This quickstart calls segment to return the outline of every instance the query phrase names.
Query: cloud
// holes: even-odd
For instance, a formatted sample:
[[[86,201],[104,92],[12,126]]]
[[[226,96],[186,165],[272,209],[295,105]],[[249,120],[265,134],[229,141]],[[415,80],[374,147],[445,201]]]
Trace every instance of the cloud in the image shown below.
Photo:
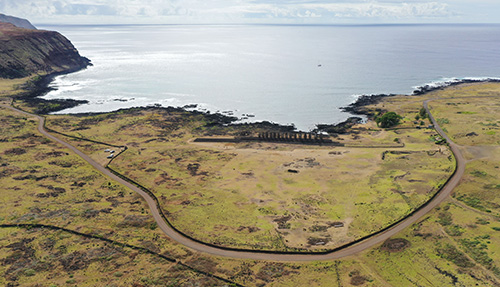
[[[439,2],[428,0],[408,0],[404,1],[388,0],[355,0],[351,1],[341,0],[334,1],[318,0],[234,0],[230,1],[224,0],[108,0],[0,0],[0,9],[5,13],[28,18],[41,22],[78,21],[92,21],[97,18],[101,21],[110,21],[127,23],[132,20],[147,22],[183,23],[212,22],[220,23],[247,22],[278,22],[282,21],[293,22],[309,21],[321,23],[333,23],[344,20],[357,21],[414,21],[420,19],[446,19],[460,14],[444,1]]]

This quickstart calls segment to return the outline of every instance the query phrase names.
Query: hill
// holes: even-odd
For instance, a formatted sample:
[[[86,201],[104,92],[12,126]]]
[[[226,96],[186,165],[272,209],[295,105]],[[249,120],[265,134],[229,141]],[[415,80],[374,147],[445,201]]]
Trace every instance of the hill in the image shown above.
[[[58,32],[20,28],[10,23],[0,23],[0,78],[9,78],[7,79],[21,78],[36,74],[43,75],[60,72],[69,72],[79,70],[90,65],[90,60],[81,56],[71,42]]]
[[[36,30],[36,27],[31,24],[28,20],[11,16],[3,14],[0,13],[0,22],[9,23],[13,24],[15,26],[20,28],[31,29]]]

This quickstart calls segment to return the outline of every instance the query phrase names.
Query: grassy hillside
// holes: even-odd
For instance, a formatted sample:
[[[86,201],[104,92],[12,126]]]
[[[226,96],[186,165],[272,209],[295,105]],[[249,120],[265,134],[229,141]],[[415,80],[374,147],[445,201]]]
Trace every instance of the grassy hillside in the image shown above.
[[[68,72],[78,70],[88,66],[90,62],[87,58],[81,57],[70,41],[58,32],[48,31],[34,30],[19,28],[9,23],[0,23],[0,78],[5,78],[10,79],[26,77],[35,74],[40,74],[44,75],[56,72]]]
[[[36,27],[31,24],[28,20],[11,16],[3,14],[0,14],[0,22],[9,23],[13,24],[14,26],[27,29],[31,29],[36,30]]]

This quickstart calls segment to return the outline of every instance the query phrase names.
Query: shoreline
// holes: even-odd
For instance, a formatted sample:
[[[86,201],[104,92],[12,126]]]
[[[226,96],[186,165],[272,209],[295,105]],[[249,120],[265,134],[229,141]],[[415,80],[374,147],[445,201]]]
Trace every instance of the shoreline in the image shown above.
[[[80,71],[85,69],[92,64],[89,61],[87,65],[78,67],[59,72],[51,73],[47,75],[39,75],[28,81],[22,85],[26,90],[26,92],[12,97],[14,101],[16,100],[20,100],[32,107],[39,107],[34,111],[38,114],[48,114],[55,111],[59,111],[78,106],[89,102],[86,100],[62,99],[57,99],[47,100],[40,97],[55,89],[50,87],[50,85],[56,77]]]
[[[445,198],[450,191],[454,188],[453,183],[451,186],[447,183],[454,182],[455,175],[460,174],[455,171],[454,175],[450,178],[444,186],[448,188],[446,192],[438,192],[427,202],[409,215],[374,233],[356,240],[345,245],[323,252],[305,253],[307,252],[284,252],[274,251],[270,252],[247,249],[240,249],[220,246],[204,242],[185,234],[178,230],[167,221],[160,221],[164,216],[162,211],[159,207],[158,200],[150,195],[144,197],[152,209],[157,210],[156,214],[154,214],[156,221],[162,230],[171,238],[193,249],[223,256],[253,259],[264,259],[268,256],[272,256],[273,260],[285,261],[320,260],[325,260],[341,258],[350,254],[359,252],[371,244],[380,242],[394,232],[398,232],[412,223],[415,218],[419,218],[424,214],[434,207],[431,203],[437,204]],[[65,145],[71,148],[79,155],[94,166],[107,175],[113,177],[99,165],[95,163],[87,156],[66,142]],[[142,194],[148,192],[141,189],[141,186],[134,182],[128,182],[123,184]],[[43,130],[44,126],[44,119],[40,117],[39,131],[43,133],[50,138],[62,143],[62,140],[58,140],[54,137]],[[141,111],[141,108],[136,109]],[[113,173],[113,170],[109,170]]]
[[[85,69],[89,66],[85,66],[72,69],[43,76],[31,82],[27,82],[26,85],[33,85],[26,93],[13,97],[15,101],[17,99],[25,102],[32,107],[41,106],[34,111],[38,114],[49,114],[89,103],[87,100],[62,99],[46,99],[40,98],[49,92],[55,90],[50,85],[56,77],[80,71]],[[255,122],[238,122],[243,119],[231,115],[227,115],[221,112],[212,113],[204,110],[188,110],[197,104],[189,104],[182,107],[153,105],[122,108],[116,110],[101,112],[88,112],[69,114],[67,115],[81,116],[98,115],[119,112],[154,109],[163,109],[169,111],[183,112],[201,115],[205,116],[215,124],[221,125],[240,126],[252,126],[271,129],[286,132],[293,131],[297,131],[295,124],[287,125],[264,120]],[[346,106],[338,107],[340,111],[348,113],[350,116],[343,121],[335,123],[319,123],[310,131],[318,133],[324,132],[341,134],[345,133],[354,125],[362,122],[364,117],[369,119],[375,115],[363,108],[366,106],[375,104],[387,97],[397,96],[398,94],[365,94],[361,95],[352,103]],[[449,87],[463,84],[480,83],[496,83],[500,82],[500,78],[465,78],[461,79],[455,78],[448,81],[438,82],[415,87],[414,91],[410,94],[404,96],[420,96],[437,90],[441,90]],[[381,109],[377,112],[384,112]]]

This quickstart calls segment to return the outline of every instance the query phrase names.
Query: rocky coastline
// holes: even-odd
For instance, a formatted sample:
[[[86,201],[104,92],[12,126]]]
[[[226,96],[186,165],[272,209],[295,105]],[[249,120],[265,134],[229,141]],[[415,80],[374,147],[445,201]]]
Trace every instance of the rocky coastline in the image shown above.
[[[152,108],[166,110],[172,112],[184,112],[199,115],[203,115],[207,121],[207,125],[212,127],[219,126],[230,126],[242,128],[245,130],[255,129],[275,131],[280,132],[291,132],[297,129],[292,125],[283,125],[266,121],[250,123],[238,123],[240,119],[234,116],[217,113],[211,113],[207,111],[192,110],[193,106],[177,107],[164,107],[157,105],[158,106],[135,107],[117,110],[117,112],[131,112],[139,110],[147,110]],[[343,134],[348,133],[353,126],[362,122],[364,116],[371,118],[383,110],[366,110],[366,106],[375,104],[387,97],[393,97],[397,94],[377,94],[375,95],[362,95],[353,103],[345,107],[340,108],[342,111],[350,113],[352,116],[341,122],[333,124],[318,124],[312,132],[319,133],[323,132],[330,134]],[[69,108],[88,103],[88,101],[80,101],[68,99],[56,99],[46,100],[39,97],[53,89],[48,86],[56,76],[74,72],[81,69],[75,69],[75,70],[56,73],[43,77],[31,84],[30,92],[24,95],[17,97],[30,104],[30,106],[36,107],[37,113],[46,114],[63,110]],[[425,85],[417,88],[410,96],[419,96],[436,90],[440,90],[450,86],[470,83],[491,82],[500,82],[498,79],[484,79],[480,80],[468,79],[449,82],[439,86],[431,85]],[[107,112],[100,113],[86,113],[74,114],[85,116],[103,114]]]
[[[412,95],[422,95],[433,91],[440,90],[441,90],[447,87],[454,86],[462,84],[488,82],[496,83],[500,82],[500,79],[492,78],[487,78],[483,79],[459,79],[445,82],[439,85],[429,85],[429,84],[422,86],[418,87],[413,91]]]
[[[39,97],[54,89],[49,86],[56,76],[72,73],[84,69],[91,64],[88,59],[87,64],[60,72],[55,72],[46,76],[42,76],[26,85],[30,87],[25,87],[29,92],[15,98],[25,102],[34,107],[36,112],[40,114],[48,114],[88,103],[86,100],[58,99],[54,99],[46,100]],[[266,121],[248,123],[238,123],[241,119],[231,115],[226,115],[222,113],[212,113],[208,111],[192,110],[196,105],[189,105],[182,107],[163,107],[155,104],[155,106],[135,107],[117,110],[120,112],[125,112],[150,109],[152,108],[166,110],[172,112],[183,112],[202,115],[206,118],[209,126],[230,126],[243,128],[245,130],[254,129],[267,130],[281,132],[291,132],[296,130],[295,125],[284,125]],[[340,134],[348,133],[354,125],[363,122],[362,116],[372,118],[377,113],[384,112],[380,109],[374,110],[369,110],[364,107],[380,102],[383,98],[396,96],[396,94],[377,94],[373,95],[362,95],[354,103],[339,109],[352,115],[344,121],[332,124],[318,124],[312,132],[317,133]],[[434,91],[443,89],[447,87],[470,83],[491,82],[500,82],[500,79],[463,79],[446,82],[440,85],[426,85],[416,88],[410,96],[419,96]],[[103,112],[101,113],[82,113],[74,115],[95,115],[107,113]]]
[[[30,107],[34,108],[34,112],[38,114],[47,114],[78,106],[79,105],[88,103],[88,100],[59,99],[52,99],[48,100],[40,97],[55,89],[49,86],[52,81],[58,76],[75,72],[87,68],[85,67],[81,67],[62,72],[54,73],[44,76],[39,76],[34,79],[27,82],[21,87],[28,92],[12,97],[16,101],[22,101]]]
[[[358,97],[356,101],[349,105],[345,107],[340,108],[342,111],[347,112],[355,116],[359,116],[361,115],[371,117],[375,116],[374,112],[382,112],[382,110],[368,111],[370,110],[365,109],[366,106],[376,104],[386,97],[392,97],[398,94],[375,94],[373,95],[362,95]],[[409,96],[418,96],[422,95],[438,90],[442,90],[448,87],[453,86],[464,84],[483,83],[487,82],[496,83],[500,82],[500,79],[492,78],[478,79],[474,79],[458,79],[444,82],[440,84],[428,84],[421,86],[417,87]]]

